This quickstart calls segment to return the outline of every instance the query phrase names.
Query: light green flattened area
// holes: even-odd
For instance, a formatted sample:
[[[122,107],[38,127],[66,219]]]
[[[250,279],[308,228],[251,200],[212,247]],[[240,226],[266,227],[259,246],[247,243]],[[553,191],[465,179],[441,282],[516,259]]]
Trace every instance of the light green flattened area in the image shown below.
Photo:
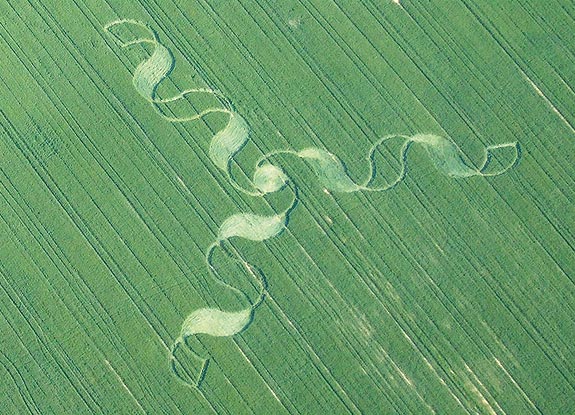
[[[575,301],[575,171],[573,157],[575,146],[575,3],[560,1],[341,1],[93,1],[50,4],[28,0],[0,4],[0,83],[3,93],[0,114],[0,339],[0,413],[334,414],[569,414],[575,411]]]

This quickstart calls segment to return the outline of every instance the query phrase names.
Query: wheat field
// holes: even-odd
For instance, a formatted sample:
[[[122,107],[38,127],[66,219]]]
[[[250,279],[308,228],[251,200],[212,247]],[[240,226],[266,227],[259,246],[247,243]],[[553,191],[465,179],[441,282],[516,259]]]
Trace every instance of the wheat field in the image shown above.
[[[0,3],[0,322],[0,414],[570,414],[575,412],[575,2],[559,0],[446,0],[439,2],[408,0],[238,0],[61,1],[13,0]]]

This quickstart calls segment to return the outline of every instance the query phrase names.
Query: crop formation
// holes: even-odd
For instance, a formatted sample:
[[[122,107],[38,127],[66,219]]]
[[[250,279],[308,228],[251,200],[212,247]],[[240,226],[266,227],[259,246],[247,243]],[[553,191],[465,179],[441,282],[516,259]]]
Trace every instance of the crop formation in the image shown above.
[[[575,411],[575,350],[573,139],[575,132],[573,79],[575,5],[559,1],[491,3],[460,0],[434,4],[417,1],[215,1],[77,2],[51,5],[29,0],[0,5],[1,86],[5,94],[0,112],[0,312],[2,328],[0,413],[162,413],[565,414]]]

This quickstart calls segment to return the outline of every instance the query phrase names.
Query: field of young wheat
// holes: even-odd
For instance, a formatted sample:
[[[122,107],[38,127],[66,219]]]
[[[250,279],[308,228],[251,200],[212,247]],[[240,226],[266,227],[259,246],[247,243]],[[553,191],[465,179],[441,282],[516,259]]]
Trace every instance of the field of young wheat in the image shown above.
[[[575,325],[575,1],[371,0],[218,0],[62,1],[17,0],[0,3],[0,325],[0,413],[11,414],[205,414],[567,414],[575,412]]]

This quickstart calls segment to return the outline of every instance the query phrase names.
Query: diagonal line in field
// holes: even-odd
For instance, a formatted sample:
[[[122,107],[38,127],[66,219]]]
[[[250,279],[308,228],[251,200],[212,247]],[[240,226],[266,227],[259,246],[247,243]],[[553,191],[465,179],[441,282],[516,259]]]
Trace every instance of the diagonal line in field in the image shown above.
[[[561,120],[570,130],[571,132],[575,134],[575,129],[573,126],[558,109],[551,101],[542,91],[532,79],[520,68],[517,68],[523,77],[530,85],[535,91]]]
[[[145,414],[147,414],[147,413],[144,409],[141,404],[127,385],[118,373],[107,359],[105,359],[104,362],[109,369],[114,375],[123,388],[128,394],[133,401],[141,412]]]

